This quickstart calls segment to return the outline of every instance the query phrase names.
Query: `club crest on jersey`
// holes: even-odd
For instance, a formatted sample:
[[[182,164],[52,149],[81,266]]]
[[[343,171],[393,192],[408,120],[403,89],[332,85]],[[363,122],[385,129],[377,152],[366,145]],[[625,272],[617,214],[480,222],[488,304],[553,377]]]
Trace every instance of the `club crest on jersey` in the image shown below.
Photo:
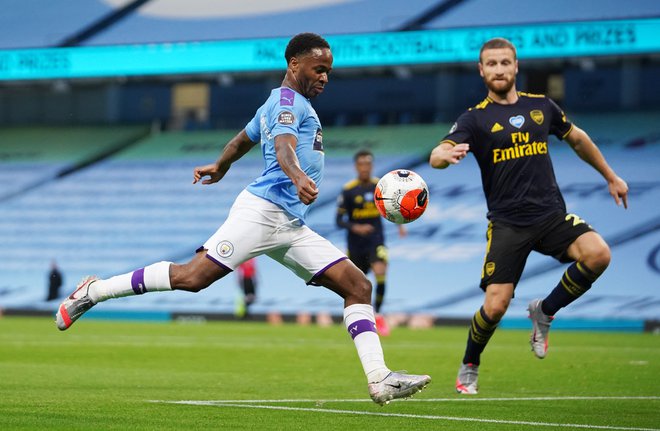
[[[520,115],[516,115],[518,116],[510,117],[509,119],[509,123],[513,126],[519,129],[522,127],[525,122],[524,116]]]
[[[534,122],[538,124],[538,125],[542,125],[544,120],[544,116],[542,111],[540,110],[533,110],[531,111],[530,112],[530,116]]]
[[[225,241],[221,241],[216,247],[216,250],[219,256],[226,258],[232,255],[234,250],[234,248],[233,244],[229,241],[223,240]]]
[[[294,123],[295,118],[293,113],[286,111],[282,111],[279,115],[277,120],[279,124],[288,125],[290,125]]]

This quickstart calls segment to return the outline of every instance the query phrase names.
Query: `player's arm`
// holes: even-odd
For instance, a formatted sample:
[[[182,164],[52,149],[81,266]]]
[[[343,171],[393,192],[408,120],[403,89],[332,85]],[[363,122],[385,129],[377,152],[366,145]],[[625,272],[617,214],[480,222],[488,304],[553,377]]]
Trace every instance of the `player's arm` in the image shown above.
[[[465,143],[456,144],[449,141],[443,141],[432,150],[429,161],[430,165],[434,168],[439,169],[445,169],[450,165],[459,163],[467,154],[469,150],[469,144]]]
[[[342,191],[338,198],[338,203],[336,217],[336,224],[339,228],[346,229],[350,230],[352,224],[348,218],[348,214],[347,210],[345,206],[345,202],[346,200],[344,195],[344,191]]]
[[[353,233],[361,236],[365,236],[370,234],[374,231],[374,227],[370,224],[366,223],[360,223],[352,222],[344,218],[344,214],[338,212],[336,217],[336,221],[337,225],[341,228],[345,228]]]
[[[290,178],[297,189],[297,193],[299,198],[304,204],[308,205],[314,202],[318,196],[318,190],[314,181],[301,169],[299,161],[295,153],[295,149],[297,145],[297,137],[291,134],[282,134],[275,137],[275,149],[278,162],[284,173]]]
[[[626,182],[615,173],[613,169],[609,166],[603,155],[596,145],[586,132],[574,125],[568,134],[565,139],[582,160],[588,163],[598,171],[606,180],[608,184],[608,189],[618,206],[622,202],[625,208],[627,208],[627,201],[628,187]]]
[[[229,169],[232,163],[236,161],[246,154],[256,143],[251,140],[244,129],[240,132],[226,144],[218,160],[214,163],[199,167],[194,168],[193,177],[194,175],[193,184],[199,182],[204,176],[210,177],[202,181],[202,184],[211,184],[217,182],[223,178]]]
[[[352,223],[347,220],[346,221],[345,214],[338,212],[337,211],[336,218],[336,224],[339,228],[346,229],[350,229],[351,227]]]
[[[362,223],[351,221],[348,215],[348,210],[345,205],[346,197],[343,191],[339,198],[339,202],[337,210],[336,221],[337,226],[348,230],[354,234],[362,236],[366,236],[370,234],[374,231],[374,227],[368,223]]]

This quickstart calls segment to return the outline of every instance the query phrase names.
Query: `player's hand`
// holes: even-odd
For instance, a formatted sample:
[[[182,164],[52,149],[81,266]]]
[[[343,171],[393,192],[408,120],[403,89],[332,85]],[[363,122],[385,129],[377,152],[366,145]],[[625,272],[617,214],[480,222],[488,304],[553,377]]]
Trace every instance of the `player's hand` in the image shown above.
[[[438,169],[444,169],[453,164],[459,163],[467,154],[469,150],[469,144],[465,143],[457,144],[455,145],[446,141],[441,143],[432,150],[429,161],[432,167]]]
[[[628,186],[626,182],[620,177],[616,176],[612,181],[608,182],[608,186],[610,194],[612,195],[617,205],[623,204],[624,208],[627,209],[627,202]]]
[[[300,201],[306,205],[310,205],[312,203],[317,199],[318,195],[318,189],[315,183],[309,176],[303,174],[294,180],[294,184],[297,189],[297,194]]]
[[[452,164],[458,164],[462,159],[466,157],[469,150],[469,144],[465,143],[454,145],[447,155],[447,161]]]
[[[206,185],[215,183],[219,181],[224,177],[228,170],[228,168],[221,168],[215,164],[211,164],[199,167],[195,167],[193,173],[193,184],[195,184],[201,180],[202,184]],[[210,177],[203,180],[201,179],[206,176]]]
[[[374,232],[374,228],[371,224],[361,223],[356,223],[351,226],[351,232],[357,235],[364,236],[366,236]]]

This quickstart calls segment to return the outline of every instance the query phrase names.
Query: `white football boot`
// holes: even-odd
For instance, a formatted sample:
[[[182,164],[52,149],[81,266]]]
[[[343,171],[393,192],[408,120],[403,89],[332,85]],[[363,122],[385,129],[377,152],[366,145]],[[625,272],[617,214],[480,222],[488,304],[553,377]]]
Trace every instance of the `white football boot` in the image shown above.
[[[541,306],[542,300],[538,299],[534,299],[528,306],[529,316],[532,322],[532,331],[530,337],[530,342],[532,350],[537,358],[542,359],[546,356],[548,348],[548,342],[550,325],[554,317],[552,316],[548,316],[542,312]]]
[[[392,399],[407,398],[424,389],[431,382],[431,377],[427,375],[413,375],[390,372],[385,379],[377,383],[370,383],[368,386],[370,395],[373,401],[380,405],[388,404]]]
[[[75,291],[67,298],[61,304],[56,315],[56,322],[58,329],[63,330],[67,329],[80,317],[87,311],[95,305],[95,304],[88,295],[90,285],[99,279],[95,276],[90,276],[83,279],[78,285]]]

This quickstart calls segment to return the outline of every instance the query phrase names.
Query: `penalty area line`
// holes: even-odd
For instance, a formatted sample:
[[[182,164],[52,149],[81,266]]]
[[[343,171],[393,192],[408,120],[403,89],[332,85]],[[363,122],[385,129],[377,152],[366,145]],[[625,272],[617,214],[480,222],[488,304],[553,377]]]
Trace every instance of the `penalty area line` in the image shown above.
[[[283,406],[266,405],[242,402],[220,401],[161,401],[153,400],[150,402],[184,405],[209,406],[235,408],[244,408],[269,410],[309,412],[332,414],[353,415],[388,417],[397,417],[402,418],[446,421],[501,424],[514,425],[523,425],[537,427],[541,426],[550,427],[558,427],[588,429],[612,430],[625,431],[660,431],[660,429],[656,428],[629,427],[585,424],[556,423],[529,421],[521,421],[463,417],[431,415],[423,415],[398,413],[371,412],[363,411],[332,409]]]

